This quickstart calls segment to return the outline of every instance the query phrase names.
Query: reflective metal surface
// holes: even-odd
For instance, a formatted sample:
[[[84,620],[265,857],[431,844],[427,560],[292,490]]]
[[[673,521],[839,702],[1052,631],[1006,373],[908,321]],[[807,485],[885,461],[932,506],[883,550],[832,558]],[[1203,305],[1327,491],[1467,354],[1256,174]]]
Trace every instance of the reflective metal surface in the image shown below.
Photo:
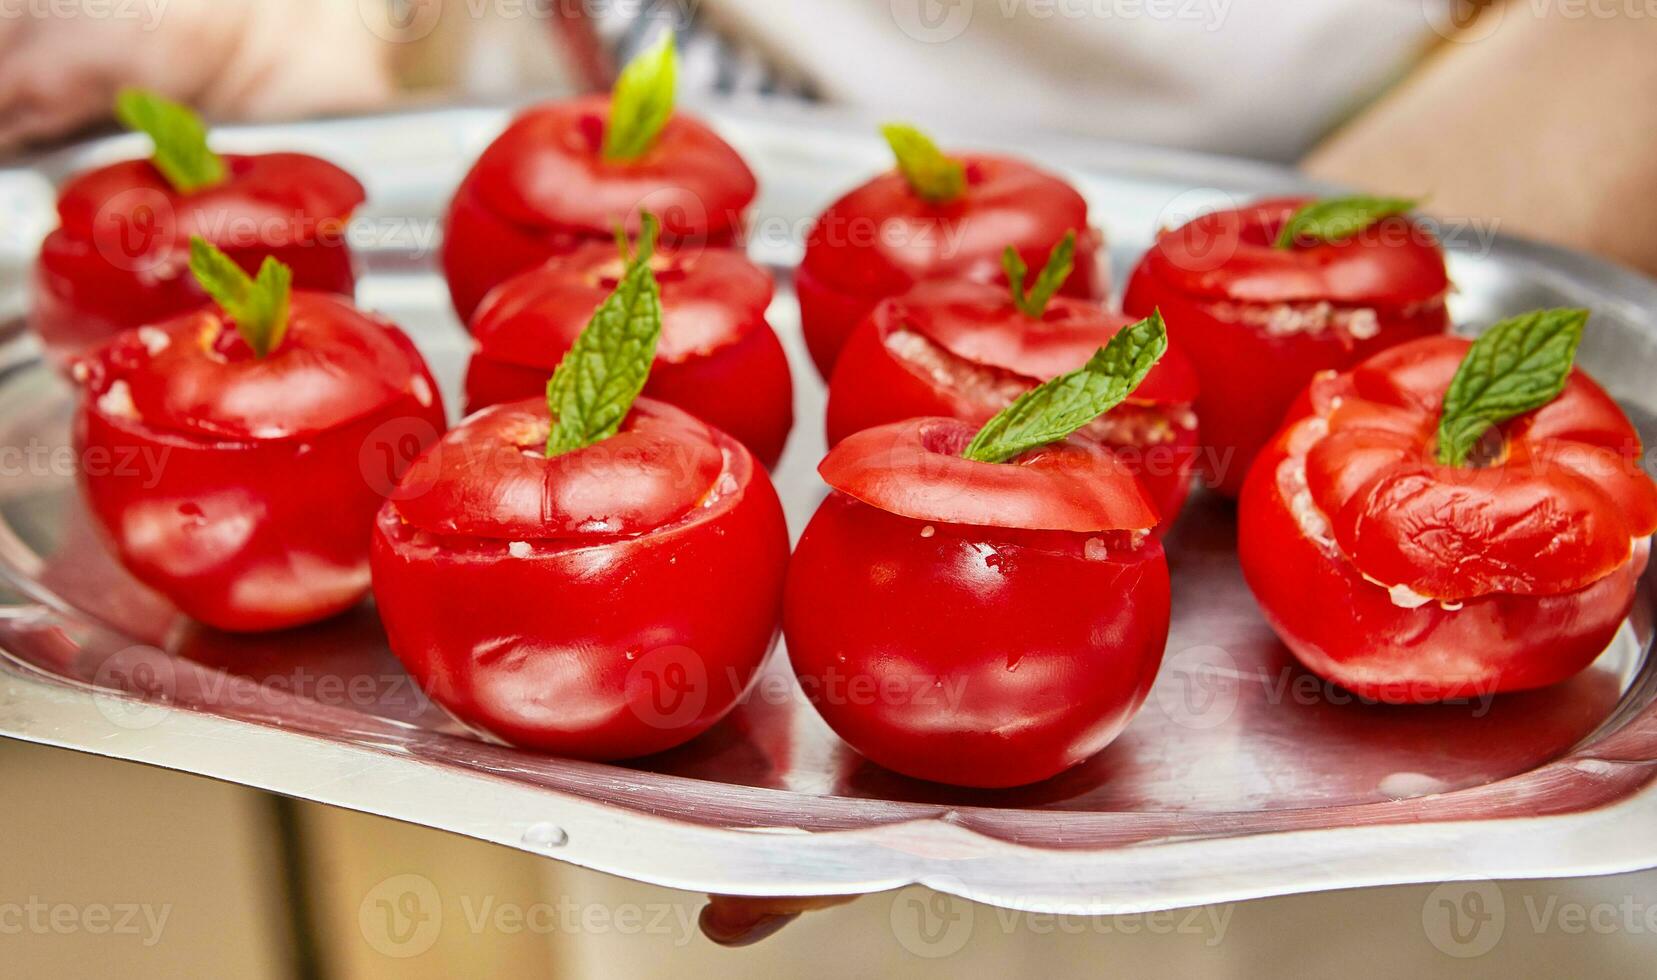
[[[1224,501],[1198,496],[1169,541],[1176,600],[1168,658],[1148,705],[1122,738],[1089,764],[1046,783],[1014,791],[962,791],[901,778],[865,762],[837,741],[799,696],[779,651],[741,708],[709,734],[671,753],[616,767],[536,756],[470,739],[423,696],[390,655],[371,607],[307,629],[256,637],[226,636],[185,621],[113,564],[81,514],[66,447],[69,391],[16,332],[0,348],[0,575],[0,734],[208,775],[478,837],[641,880],[732,894],[842,893],[920,882],[984,902],[1023,908],[1116,913],[1295,891],[1448,878],[1574,875],[1657,865],[1656,680],[1648,663],[1654,601],[1649,574],[1630,622],[1591,670],[1554,689],[1462,704],[1404,708],[1361,703],[1298,669],[1258,616],[1232,556],[1233,516]],[[502,110],[447,111],[224,132],[227,148],[312,148],[363,177],[373,202],[354,230],[366,267],[358,298],[409,328],[454,397],[467,349],[434,269],[434,216],[467,163],[506,119]],[[727,109],[714,116],[762,177],[751,251],[780,274],[773,318],[795,365],[798,425],[776,478],[797,534],[820,498],[822,391],[806,359],[787,279],[806,217],[884,162],[879,143],[837,119],[756,117]],[[1651,442],[1657,413],[1657,284],[1585,258],[1506,239],[1480,245],[1485,229],[1462,227],[1453,260],[1458,318],[1472,326],[1535,305],[1588,305],[1596,311],[1581,361],[1624,402]],[[1068,170],[1087,191],[1110,238],[1117,281],[1157,227],[1221,200],[1298,187],[1292,175],[1255,165],[1122,148],[967,138],[979,146],[1008,145]],[[0,311],[16,311],[21,267],[52,220],[49,178],[136,150],[131,140],[73,149],[0,176],[0,192],[22,232],[0,244]]]

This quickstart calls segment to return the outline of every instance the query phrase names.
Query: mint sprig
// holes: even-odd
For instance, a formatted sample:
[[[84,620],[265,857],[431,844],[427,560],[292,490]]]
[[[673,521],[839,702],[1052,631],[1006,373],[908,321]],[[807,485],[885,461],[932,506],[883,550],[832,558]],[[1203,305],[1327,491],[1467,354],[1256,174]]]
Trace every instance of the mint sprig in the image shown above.
[[[907,124],[891,123],[881,126],[881,132],[887,141],[896,159],[899,171],[916,194],[932,203],[946,203],[960,197],[966,188],[965,167],[961,162],[944,154],[930,138],[917,129]]]
[[[147,90],[126,87],[117,94],[115,105],[116,118],[125,128],[147,134],[155,144],[151,162],[177,191],[187,194],[217,186],[227,179],[227,170],[223,160],[208,147],[206,126],[198,115],[187,107]]]
[[[1411,198],[1354,195],[1313,201],[1296,210],[1282,228],[1274,247],[1289,250],[1302,241],[1331,243],[1350,238],[1386,218],[1406,213],[1419,205],[1419,200]]]
[[[1041,318],[1048,304],[1073,271],[1076,236],[1075,231],[1068,231],[1050,252],[1046,263],[1028,292],[1024,289],[1028,269],[1022,258],[1012,246],[1007,247],[1003,255],[1003,268],[1009,281],[1014,305],[1027,316],[1033,319]]]
[[[1080,369],[1054,378],[1021,396],[981,428],[963,453],[965,459],[991,463],[1006,462],[1033,448],[1064,439],[1125,400],[1136,389],[1168,348],[1167,332],[1159,310],[1147,318],[1121,330]]]
[[[1589,313],[1584,309],[1536,310],[1498,323],[1474,341],[1447,389],[1437,430],[1437,460],[1444,465],[1460,467],[1490,428],[1543,406],[1557,398],[1567,385]]]
[[[677,59],[674,34],[670,29],[653,45],[642,52],[626,65],[613,87],[610,112],[604,135],[602,155],[606,161],[617,162],[636,160],[652,148],[674,111],[677,70]]]
[[[545,453],[550,458],[595,444],[616,434],[647,381],[663,323],[659,287],[650,263],[658,228],[656,216],[645,212],[636,254],[629,256],[624,239],[621,247],[627,268],[613,293],[602,303],[559,364],[547,386],[547,401],[553,421]]]
[[[190,271],[200,285],[234,323],[239,333],[258,358],[262,358],[279,347],[288,328],[292,280],[292,268],[267,255],[256,278],[250,276],[223,252],[199,236],[191,238]]]

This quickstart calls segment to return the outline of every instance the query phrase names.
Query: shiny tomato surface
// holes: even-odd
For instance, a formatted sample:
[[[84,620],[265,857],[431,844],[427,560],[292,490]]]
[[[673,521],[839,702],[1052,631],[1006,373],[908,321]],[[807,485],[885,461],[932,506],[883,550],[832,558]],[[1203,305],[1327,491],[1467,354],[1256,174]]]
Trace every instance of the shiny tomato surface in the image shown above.
[[[914,777],[964,786],[1007,787],[1043,780],[1091,757],[1117,736],[1143,703],[1160,664],[1169,625],[1169,576],[1162,546],[1148,531],[1156,517],[1134,475],[1095,442],[1073,438],[1000,465],[959,458],[974,429],[957,419],[914,419],[853,434],[828,455],[820,470],[833,489],[804,532],[789,568],[784,617],[789,655],[802,688],[831,727],[855,749],[886,768]]]
[[[828,390],[827,429],[830,446],[860,430],[912,417],[951,416],[979,427],[1025,392],[1053,377],[1079,368],[1131,320],[1084,300],[1055,296],[1040,319],[1029,317],[1014,305],[1007,287],[941,280],[921,283],[903,295],[882,301],[855,331],[840,355]],[[1129,400],[1082,430],[1082,435],[1103,442],[1138,474],[1165,526],[1173,522],[1188,495],[1198,446],[1195,373],[1181,352],[1172,345]]]
[[[81,485],[90,508],[124,567],[196,620],[231,632],[277,629],[321,619],[356,604],[369,590],[368,548],[374,516],[405,464],[446,425],[434,382],[412,343],[394,325],[366,316],[330,294],[295,292],[291,298],[290,324],[281,346],[259,359],[215,308],[127,332],[72,365],[83,391],[74,433]]]
[[[1130,277],[1123,305],[1127,314],[1140,318],[1160,308],[1171,336],[1195,365],[1201,387],[1196,409],[1202,422],[1204,476],[1211,485],[1230,496],[1238,493],[1254,456],[1276,432],[1288,407],[1319,370],[1343,370],[1394,344],[1446,332],[1450,324],[1444,301],[1450,287],[1441,248],[1426,228],[1406,217],[1388,218],[1352,238],[1335,243],[1272,247],[1282,227],[1307,198],[1264,200],[1242,208],[1208,213],[1177,229],[1163,232]]]
[[[1442,397],[1471,342],[1448,337],[1423,339],[1382,352],[1347,374],[1320,374],[1253,467],[1240,500],[1240,557],[1245,575],[1274,629],[1308,669],[1361,695],[1387,701],[1422,703],[1551,685],[1582,670],[1604,650],[1629,611],[1657,521],[1657,489],[1641,468],[1641,440],[1616,404],[1586,375],[1576,370],[1558,400],[1500,427],[1501,441],[1488,440],[1479,466],[1448,467],[1437,463],[1432,451]]]
[[[793,394],[786,354],[764,316],[774,289],[769,275],[732,249],[697,249],[686,252],[658,251],[650,260],[661,291],[662,330],[645,395],[677,406],[737,438],[769,469],[777,463],[793,423]],[[543,395],[549,376],[623,275],[624,264],[613,242],[591,242],[505,282],[489,294],[470,326],[477,342],[466,377],[467,413],[489,405]]]
[[[374,591],[392,649],[432,698],[468,726],[518,746],[587,759],[629,758],[671,748],[706,730],[733,707],[774,642],[789,540],[780,504],[766,475],[741,443],[670,405],[641,398],[615,437],[548,460],[543,454],[550,422],[544,398],[493,406],[470,418],[418,459],[378,516],[373,549]]]
[[[447,214],[441,260],[457,313],[466,324],[489,291],[507,279],[593,239],[612,240],[618,223],[636,237],[644,210],[661,221],[661,241],[669,246],[729,245],[738,238],[757,187],[754,176],[737,152],[706,125],[682,112],[673,114],[648,152],[634,161],[604,161],[601,150],[610,105],[608,96],[593,96],[539,106],[521,115],[483,153],[458,189]]]
[[[148,160],[126,161],[81,174],[63,188],[57,205],[61,225],[47,236],[34,271],[35,287],[29,321],[54,359],[62,362],[107,341],[122,330],[162,321],[200,308],[209,301],[188,270],[190,237],[203,236],[252,275],[268,255],[292,267],[294,288],[351,296],[355,281],[345,227],[365,196],[356,179],[329,162],[301,154],[278,153],[253,156],[224,155],[229,177],[222,185],[190,194],[178,193]]]
[[[961,279],[985,283],[1003,283],[1002,255],[1011,245],[1033,271],[1043,268],[1053,247],[1070,231],[1078,234],[1074,271],[1062,288],[1065,295],[1101,299],[1109,289],[1100,258],[1102,236],[1088,225],[1087,203],[1075,189],[1060,178],[1018,160],[999,156],[963,155],[967,186],[960,198],[941,204],[922,199],[896,170],[882,174],[835,201],[816,219],[807,237],[804,257],[797,273],[796,286],[806,340],[819,373],[827,379],[849,335],[881,299],[902,293],[920,280]]]

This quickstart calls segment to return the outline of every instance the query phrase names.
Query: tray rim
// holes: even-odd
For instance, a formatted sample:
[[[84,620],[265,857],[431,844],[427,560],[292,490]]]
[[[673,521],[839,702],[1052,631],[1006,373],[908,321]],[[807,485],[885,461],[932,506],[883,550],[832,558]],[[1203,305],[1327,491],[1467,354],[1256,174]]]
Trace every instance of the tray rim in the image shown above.
[[[0,736],[180,771],[452,832],[633,879],[670,887],[748,895],[853,894],[921,884],[968,899],[1030,911],[1117,914],[1337,888],[1433,881],[1609,874],[1657,866],[1657,795],[1651,760],[1604,760],[1568,754],[1537,769],[1444,796],[1489,790],[1560,769],[1636,766],[1646,769],[1643,785],[1620,800],[1548,815],[1409,822],[1161,838],[1134,844],[1076,848],[1035,847],[961,824],[959,811],[983,808],[936,805],[934,815],[853,829],[718,826],[675,818],[310,734],[169,707],[155,726],[137,732],[112,723],[90,690],[0,660]],[[1201,173],[1201,182],[1311,189],[1325,187],[1277,164],[1044,135],[1024,140],[1076,169],[1173,179]],[[1546,275],[1586,284],[1636,311],[1657,310],[1657,283],[1611,262],[1511,236],[1496,235],[1489,253]],[[856,115],[792,107],[783,111],[724,106],[709,111],[718,120],[851,131]],[[222,127],[224,133],[254,137],[298,127],[317,130],[397,117],[455,118],[484,111],[500,116],[509,106],[427,108],[307,123]],[[109,138],[68,146],[0,170],[52,172],[119,139]],[[0,609],[0,621],[48,621],[61,615],[35,599]],[[4,374],[31,362],[28,339],[0,335]],[[271,740],[300,747],[283,753],[249,750]],[[1649,706],[1621,727],[1657,718],[1657,706]],[[449,797],[441,817],[432,818],[430,799]],[[562,843],[547,848],[548,823],[561,831]],[[506,819],[508,812],[532,813],[540,819]],[[1005,130],[986,144],[1008,143]],[[241,746],[228,755],[213,752],[227,745]]]
[[[9,666],[0,675],[0,734],[28,742],[177,771],[453,833],[646,883],[691,891],[758,896],[865,894],[919,884],[969,900],[1023,911],[1099,915],[1131,914],[1289,894],[1399,884],[1616,874],[1657,867],[1657,786],[1652,783],[1614,803],[1562,814],[1475,820],[1451,820],[1161,838],[1136,845],[1057,849],[1031,846],[961,826],[952,807],[937,815],[852,829],[805,831],[785,826],[729,827],[673,819],[590,799],[269,726],[171,708],[142,730],[115,725],[89,692]],[[1547,767],[1641,765],[1650,763],[1562,760]],[[12,607],[6,618],[45,612],[37,607]],[[441,818],[431,817],[431,798],[447,799]]]

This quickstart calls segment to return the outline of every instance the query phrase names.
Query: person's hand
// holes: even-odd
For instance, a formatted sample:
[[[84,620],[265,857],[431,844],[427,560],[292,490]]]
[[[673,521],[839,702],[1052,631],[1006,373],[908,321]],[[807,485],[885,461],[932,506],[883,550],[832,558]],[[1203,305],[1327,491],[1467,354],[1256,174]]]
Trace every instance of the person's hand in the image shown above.
[[[722,946],[737,947],[752,945],[772,935],[807,911],[827,908],[848,903],[861,896],[850,895],[811,897],[752,897],[709,895],[709,904],[701,910],[698,927],[709,940]]]
[[[1310,176],[1384,194],[1417,194],[1428,198],[1422,210],[1443,219],[1443,233],[1475,248],[1490,231],[1532,237],[1600,254],[1657,275],[1657,200],[1649,193],[1657,178],[1657,104],[1649,96],[1657,82],[1657,18],[1636,16],[1616,4],[1586,17],[1555,6],[1510,2],[1494,4],[1377,104],[1348,123],[1302,163]]]
[[[274,118],[369,107],[386,101],[392,90],[386,46],[360,18],[357,4],[328,0],[132,0],[128,3],[90,2],[21,5],[20,16],[0,17],[0,153],[24,144],[61,137],[109,116],[116,91],[125,85],[143,86],[197,106],[212,117]]]

